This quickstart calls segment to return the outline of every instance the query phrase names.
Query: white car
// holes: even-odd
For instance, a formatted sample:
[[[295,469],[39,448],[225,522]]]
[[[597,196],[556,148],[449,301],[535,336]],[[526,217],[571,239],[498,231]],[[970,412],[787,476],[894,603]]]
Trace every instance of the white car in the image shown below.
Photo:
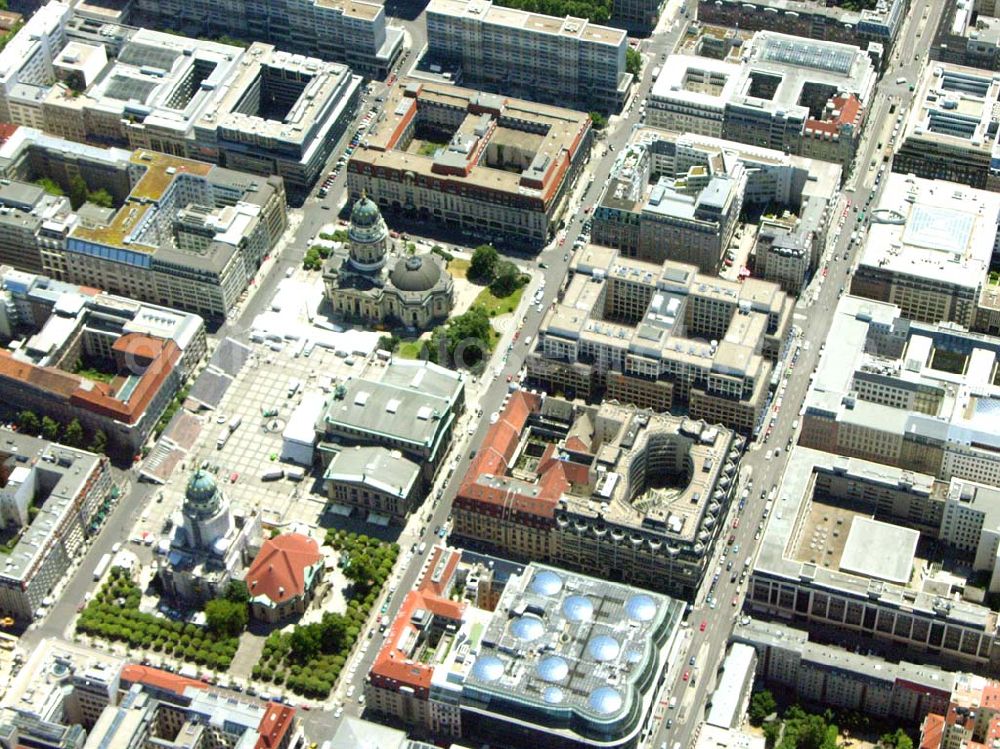
[[[352,683],[348,688],[346,694],[348,698],[354,697],[353,696],[355,691],[355,687]]]

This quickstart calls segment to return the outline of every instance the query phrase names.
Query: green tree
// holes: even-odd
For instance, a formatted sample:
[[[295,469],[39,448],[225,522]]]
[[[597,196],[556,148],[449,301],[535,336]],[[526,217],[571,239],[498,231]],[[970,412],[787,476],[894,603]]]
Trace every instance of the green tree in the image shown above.
[[[248,619],[247,607],[245,603],[238,603],[224,598],[211,600],[206,603],[204,610],[209,631],[220,636],[238,636],[246,627]]]
[[[901,728],[897,728],[896,732],[883,734],[880,738],[879,743],[884,747],[896,749],[913,749],[913,742],[909,735]]]
[[[760,726],[768,716],[775,712],[777,705],[776,701],[772,693],[768,689],[753,693],[748,712],[748,717],[751,724],[755,726]]]
[[[364,555],[360,555],[351,557],[350,563],[344,572],[345,577],[355,583],[356,586],[366,591],[370,588],[376,573],[376,569],[370,558]]]
[[[46,177],[36,180],[36,184],[40,186],[47,193],[54,196],[63,196],[65,193],[58,183],[51,179]]]
[[[108,208],[113,208],[113,196],[104,188],[99,188],[98,190],[88,193],[87,200],[92,203],[101,207]]]
[[[97,430],[94,434],[89,449],[90,451],[96,453],[101,454],[105,453],[107,446],[107,438],[106,433],[102,430]]]
[[[396,336],[392,334],[381,336],[378,341],[378,348],[386,351],[393,352],[397,350],[401,340]]]
[[[67,425],[64,431],[63,438],[64,443],[72,447],[79,447],[83,445],[84,435],[84,430],[78,419],[74,418]]]
[[[505,260],[501,260],[495,264],[494,278],[490,285],[491,292],[498,298],[503,298],[512,294],[521,286],[523,277],[518,268],[512,262]]]
[[[19,429],[23,432],[35,436],[39,434],[41,427],[41,422],[38,416],[33,412],[29,410],[22,410],[18,415],[18,421]]]
[[[642,56],[638,51],[629,46],[626,49],[626,70],[634,76],[638,77],[642,66]]]
[[[320,623],[320,632],[321,648],[324,653],[335,653],[340,651],[343,647],[347,629],[347,621],[342,615],[335,613],[325,613]]]
[[[41,431],[44,439],[51,441],[55,441],[58,439],[60,428],[59,424],[53,419],[47,416],[42,418]]]
[[[590,116],[594,129],[601,130],[605,128],[607,124],[607,118],[602,113],[595,111],[590,112]]]
[[[290,637],[291,655],[299,661],[306,661],[312,658],[319,653],[321,642],[320,634],[317,628],[310,625],[296,626]]]
[[[69,195],[71,204],[74,209],[78,209],[87,200],[88,194],[88,188],[84,179],[80,176],[75,174],[69,179]]]
[[[241,604],[245,606],[249,604],[250,600],[249,591],[245,582],[241,580],[232,580],[227,587],[225,594],[226,599],[235,603]]]
[[[455,367],[473,367],[480,363],[491,348],[492,328],[487,314],[483,308],[476,306],[465,313],[449,320],[446,326],[438,327],[432,332],[429,355],[432,361]],[[442,354],[447,362],[441,362]]]
[[[499,256],[495,248],[489,244],[484,244],[476,248],[473,253],[468,271],[468,275],[470,279],[484,283],[488,283],[493,280]]]

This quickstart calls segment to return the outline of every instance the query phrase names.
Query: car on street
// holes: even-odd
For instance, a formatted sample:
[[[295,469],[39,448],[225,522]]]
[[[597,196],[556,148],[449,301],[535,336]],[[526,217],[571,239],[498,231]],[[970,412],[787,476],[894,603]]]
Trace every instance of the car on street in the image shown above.
[[[229,479],[231,483],[236,483],[239,477],[239,473],[237,472],[232,472],[230,475]]]
[[[701,624],[700,625],[700,631],[703,632],[706,630],[707,626],[707,620],[702,620]]]
[[[730,604],[734,607],[738,606],[738,595],[734,595]]]
[[[693,667],[696,663],[696,657],[692,655],[689,660],[689,665]]]
[[[682,676],[682,680],[685,682],[689,681],[690,677],[690,672],[689,670],[685,670]]]

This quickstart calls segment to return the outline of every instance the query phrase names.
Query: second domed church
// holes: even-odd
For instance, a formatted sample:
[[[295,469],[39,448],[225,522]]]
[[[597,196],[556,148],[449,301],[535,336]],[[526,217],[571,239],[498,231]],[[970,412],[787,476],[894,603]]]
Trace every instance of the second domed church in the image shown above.
[[[400,323],[408,327],[426,328],[436,321],[447,319],[454,302],[454,284],[441,259],[433,254],[411,254],[397,252],[377,205],[363,194],[352,209],[347,245],[335,251],[324,264],[323,273],[326,295],[334,310],[345,319],[371,324]]]

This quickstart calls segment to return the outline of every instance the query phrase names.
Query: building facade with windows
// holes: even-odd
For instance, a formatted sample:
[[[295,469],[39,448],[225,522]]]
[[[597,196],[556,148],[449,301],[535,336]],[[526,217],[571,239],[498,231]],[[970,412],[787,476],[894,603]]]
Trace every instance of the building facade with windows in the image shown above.
[[[742,284],[698,273],[696,267],[671,261],[655,264],[627,258],[611,248],[588,244],[574,255],[569,282],[558,303],[545,313],[527,360],[527,380],[544,388],[594,402],[608,397],[654,410],[679,412],[744,433],[750,432],[763,413],[773,367],[791,327],[793,301],[775,284],[748,278]]]
[[[509,96],[514,96],[591,111],[618,112],[625,101],[634,76],[626,70],[627,33],[622,30],[593,24],[584,18],[560,18],[493,5],[492,0],[432,0],[427,9],[427,59],[460,67],[462,84]]]
[[[553,234],[567,206],[569,192],[589,152],[592,135],[591,120],[585,113],[415,79],[398,82],[388,93],[382,116],[377,119],[347,163],[347,183],[352,202],[366,194],[387,215],[397,214],[429,224],[436,223],[491,242],[534,247],[542,246]],[[428,143],[446,143],[438,148],[420,148]]]

